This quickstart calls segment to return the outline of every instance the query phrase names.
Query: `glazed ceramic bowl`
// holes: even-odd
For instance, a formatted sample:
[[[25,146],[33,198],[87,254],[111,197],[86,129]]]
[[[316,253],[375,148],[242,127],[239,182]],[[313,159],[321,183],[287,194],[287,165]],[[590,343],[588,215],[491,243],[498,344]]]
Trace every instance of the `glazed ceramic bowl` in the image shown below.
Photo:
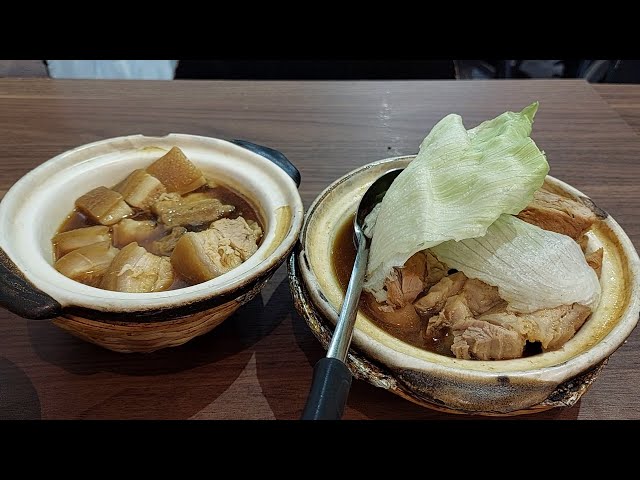
[[[128,136],[104,140],[79,147],[50,159],[21,178],[7,193],[0,204],[0,304],[14,313],[30,319],[52,319],[56,325],[86,340],[119,352],[150,351],[181,344],[214,328],[257,293],[290,253],[298,238],[303,218],[303,207],[297,188],[301,179],[298,171],[280,152],[245,141],[229,141],[193,135],[171,134],[164,137]],[[111,186],[122,180],[134,169],[146,167],[172,147],[177,146],[208,176],[230,186],[246,197],[257,207],[265,226],[263,241],[255,254],[235,269],[215,279],[185,288],[157,293],[121,293],[94,288],[69,279],[54,269],[51,238],[74,206],[75,199],[97,186]]]
[[[597,213],[600,219],[593,231],[604,247],[604,259],[601,280],[603,295],[599,306],[575,336],[558,350],[520,359],[496,361],[463,360],[439,355],[410,345],[384,331],[360,311],[357,316],[348,364],[356,376],[422,405],[449,412],[494,415],[503,415],[535,412],[557,406],[572,406],[593,382],[610,355],[624,342],[636,325],[640,308],[640,260],[630,240],[615,220],[598,208],[582,192],[549,176],[546,183],[557,192],[581,201]],[[331,262],[333,243],[340,228],[354,213],[362,196],[372,182],[389,170],[407,166],[414,156],[387,159],[363,166],[337,180],[321,193],[307,212],[298,247],[289,262],[289,277],[297,308],[326,349],[344,296]]]

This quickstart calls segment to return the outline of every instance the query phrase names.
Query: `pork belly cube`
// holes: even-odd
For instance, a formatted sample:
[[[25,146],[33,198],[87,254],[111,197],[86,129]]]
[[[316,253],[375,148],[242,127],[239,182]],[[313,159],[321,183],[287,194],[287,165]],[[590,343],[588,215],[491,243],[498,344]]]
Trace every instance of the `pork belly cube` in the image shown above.
[[[56,251],[56,258],[60,258],[73,250],[96,243],[111,240],[111,236],[109,232],[109,227],[100,225],[95,226],[80,228],[56,234],[53,238],[52,241]]]
[[[113,233],[113,242],[116,247],[121,248],[133,242],[142,242],[157,234],[158,234],[157,229],[164,230],[162,226],[157,226],[156,222],[149,220],[141,221],[125,218],[112,227]]]
[[[180,194],[184,194],[192,191],[206,184],[207,180],[202,173],[185,155],[179,147],[173,147],[170,151],[156,161],[146,169],[148,173],[157,178],[166,188],[168,192],[176,192]]]
[[[152,210],[159,217],[159,221],[169,227],[192,225],[200,225],[214,221],[226,214],[233,212],[236,206],[230,205],[224,205],[220,200],[211,197],[203,193],[195,193],[181,198],[169,195],[163,197],[153,205]]]
[[[107,240],[78,248],[68,253],[58,260],[54,266],[59,272],[68,277],[79,282],[94,286],[97,286],[102,276],[106,271],[118,253],[118,249],[112,246],[110,240]]]
[[[173,284],[174,276],[169,259],[151,254],[135,242],[131,242],[118,253],[105,273],[100,284],[101,288],[114,291],[136,293],[164,291]]]
[[[121,194],[102,186],[94,189],[77,199],[75,204],[78,209],[93,220],[103,225],[112,225],[118,222],[122,219],[134,213],[124,200]]]
[[[200,283],[217,277],[229,271],[238,266],[256,252],[259,233],[250,227],[242,217],[234,219],[221,219],[213,223],[209,229],[198,233],[190,232],[186,233],[179,239],[171,256],[171,263],[178,274],[194,283]]]
[[[134,171],[122,182],[113,189],[122,195],[124,199],[129,205],[145,210],[149,210],[150,208],[166,190],[165,186],[159,180],[142,169],[139,169]]]

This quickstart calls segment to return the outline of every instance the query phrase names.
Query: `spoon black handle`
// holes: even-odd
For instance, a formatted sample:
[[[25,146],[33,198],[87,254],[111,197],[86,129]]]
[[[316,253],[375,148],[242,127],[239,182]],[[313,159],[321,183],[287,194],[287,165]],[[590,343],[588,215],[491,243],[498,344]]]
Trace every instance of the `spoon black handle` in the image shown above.
[[[318,361],[314,368],[314,373],[311,387],[301,419],[304,420],[337,420],[341,419],[347,400],[352,380],[352,376],[350,370],[340,359],[325,357]]]

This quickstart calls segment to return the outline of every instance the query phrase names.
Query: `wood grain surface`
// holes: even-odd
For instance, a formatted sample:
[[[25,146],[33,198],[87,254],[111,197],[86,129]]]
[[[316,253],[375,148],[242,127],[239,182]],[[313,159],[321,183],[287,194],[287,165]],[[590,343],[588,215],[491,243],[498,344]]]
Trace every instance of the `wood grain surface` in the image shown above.
[[[242,138],[281,150],[302,172],[301,194],[306,207],[331,181],[358,166],[382,158],[416,152],[420,141],[437,121],[450,112],[460,113],[469,127],[509,109],[520,109],[536,99],[541,102],[532,137],[547,154],[553,175],[581,189],[618,220],[638,249],[640,245],[640,141],[633,129],[588,84],[578,80],[341,82],[107,81],[1,79],[0,84],[0,196],[32,168],[67,149],[104,138],[138,133],[157,135],[178,132],[225,138]],[[303,408],[314,364],[324,353],[293,307],[284,268],[280,269],[262,293],[212,332],[183,346],[150,354],[118,354],[81,341],[46,321],[28,321],[0,310],[0,418],[108,418],[297,419]],[[528,419],[640,419],[640,334],[637,328],[624,346],[616,352],[593,387],[576,406],[521,418]],[[428,411],[363,382],[354,381],[345,419],[453,419],[468,418]],[[598,87],[627,120],[640,119],[640,94],[637,87]]]
[[[637,133],[640,133],[640,85],[634,84],[594,84],[593,87],[600,95],[628,124],[634,128]]]

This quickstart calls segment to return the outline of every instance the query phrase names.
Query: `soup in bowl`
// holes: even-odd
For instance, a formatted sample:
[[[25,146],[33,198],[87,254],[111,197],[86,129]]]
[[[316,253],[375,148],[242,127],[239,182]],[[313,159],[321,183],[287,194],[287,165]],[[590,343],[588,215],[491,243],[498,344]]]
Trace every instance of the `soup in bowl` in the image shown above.
[[[597,219],[590,228],[589,234],[602,251],[599,278],[601,293],[599,302],[570,339],[555,348],[541,351],[534,346],[517,357],[508,359],[458,358],[448,346],[430,344],[418,333],[387,324],[373,309],[377,306],[365,292],[361,299],[361,307],[357,316],[349,358],[349,365],[356,376],[425,406],[450,412],[501,415],[535,412],[557,406],[572,406],[594,381],[608,358],[625,340],[637,324],[640,307],[640,260],[627,235],[612,217],[595,206],[585,194],[557,179],[547,175],[544,187],[569,200],[577,202],[589,209]],[[344,298],[345,285],[353,260],[353,249],[349,224],[365,191],[379,177],[390,170],[407,167],[415,155],[382,160],[360,167],[334,182],[318,196],[306,214],[298,249],[289,262],[291,285],[297,307],[317,337],[326,348]]]
[[[130,136],[103,140],[62,153],[28,173],[11,188],[0,203],[0,267],[3,271],[0,293],[2,305],[20,316],[35,319],[52,319],[56,325],[84,339],[120,352],[149,351],[181,344],[214,328],[241,306],[255,296],[288,255],[297,240],[303,217],[303,206],[297,189],[300,179],[298,171],[280,152],[245,141],[233,141],[183,134],[171,134],[164,137]],[[230,240],[229,223],[252,239],[254,245],[245,252]],[[189,162],[187,170],[164,172],[165,165],[175,166],[176,149]],[[202,246],[211,244],[218,242],[205,256]]]

